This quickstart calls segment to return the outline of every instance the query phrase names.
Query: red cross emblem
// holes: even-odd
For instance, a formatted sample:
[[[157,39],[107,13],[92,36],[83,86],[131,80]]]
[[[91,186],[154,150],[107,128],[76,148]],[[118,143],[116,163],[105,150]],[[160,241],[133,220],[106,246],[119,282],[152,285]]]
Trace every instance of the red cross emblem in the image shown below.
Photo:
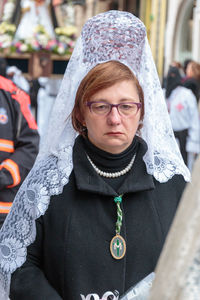
[[[180,103],[177,105],[176,106],[176,107],[179,112],[183,110],[181,109],[184,109],[184,106]]]

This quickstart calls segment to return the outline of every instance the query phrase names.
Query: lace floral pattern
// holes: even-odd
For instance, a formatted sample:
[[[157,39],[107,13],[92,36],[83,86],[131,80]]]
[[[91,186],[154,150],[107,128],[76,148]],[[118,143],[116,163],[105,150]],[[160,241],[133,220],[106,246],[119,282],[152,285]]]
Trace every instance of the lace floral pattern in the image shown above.
[[[23,264],[26,258],[26,247],[34,241],[36,233],[35,226],[35,220],[44,214],[49,205],[50,195],[53,195],[61,193],[64,185],[68,182],[68,174],[70,174],[72,169],[72,147],[71,146],[62,149],[61,159],[66,159],[61,163],[57,157],[52,155],[47,157],[46,159],[36,161],[34,168],[30,172],[17,194],[10,212],[2,228],[0,238],[0,279],[5,291],[8,293],[10,280],[10,273],[14,272],[17,268]]]
[[[123,61],[127,63],[132,66],[135,71],[139,69],[141,60],[142,50],[142,44],[144,43],[144,39],[146,35],[146,31],[144,26],[142,22],[138,22],[138,18],[132,18],[132,14],[128,15],[127,13],[116,12],[114,13],[110,13],[110,17],[102,20],[101,14],[88,21],[84,27],[82,31],[83,43],[83,50],[84,62],[94,66],[98,63],[110,60],[118,60]],[[90,36],[95,36],[95,39],[91,39]],[[124,31],[124,26],[126,27],[126,31]]]
[[[119,300],[119,296],[114,295],[117,293],[118,295],[118,292],[115,293],[115,294],[111,292],[107,291],[109,292],[104,293],[104,294],[100,299],[99,295],[95,294],[89,294],[85,297],[84,295],[80,295],[81,299],[82,300],[108,300],[110,299],[115,300]]]
[[[98,15],[88,20],[84,27],[68,64],[58,96],[51,114],[48,131],[34,166],[18,192],[11,210],[0,232],[0,286],[4,287],[3,293],[9,293],[10,273],[23,264],[26,258],[26,247],[35,240],[35,219],[44,214],[48,206],[51,196],[62,192],[63,186],[67,183],[73,167],[72,158],[72,150],[76,134],[72,126],[70,114],[73,108],[77,88],[84,77],[96,64],[112,60],[117,60],[127,65],[137,77],[144,93],[145,99],[145,110],[144,125],[141,133],[148,146],[148,150],[144,158],[148,173],[153,175],[159,182],[167,182],[174,174],[182,174],[187,181],[190,179],[190,174],[183,161],[173,135],[171,125],[156,69],[154,64],[143,23],[130,13],[117,11],[110,11]]]

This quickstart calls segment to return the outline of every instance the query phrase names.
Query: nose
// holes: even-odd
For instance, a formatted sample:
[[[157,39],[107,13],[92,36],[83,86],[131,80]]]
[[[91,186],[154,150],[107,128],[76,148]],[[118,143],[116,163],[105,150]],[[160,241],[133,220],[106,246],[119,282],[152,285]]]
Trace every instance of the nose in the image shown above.
[[[120,124],[121,120],[121,116],[119,114],[117,107],[112,107],[111,111],[110,112],[107,117],[107,121],[109,125],[116,125]]]

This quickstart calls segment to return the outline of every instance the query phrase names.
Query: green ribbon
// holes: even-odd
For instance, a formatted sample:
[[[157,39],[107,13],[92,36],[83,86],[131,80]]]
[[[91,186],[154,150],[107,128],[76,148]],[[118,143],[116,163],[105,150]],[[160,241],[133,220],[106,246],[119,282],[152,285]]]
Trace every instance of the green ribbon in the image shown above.
[[[122,201],[122,195],[118,196],[114,198],[114,202],[116,203],[117,207],[117,215],[116,230],[116,234],[120,234],[122,223],[122,211],[120,205],[120,204]]]

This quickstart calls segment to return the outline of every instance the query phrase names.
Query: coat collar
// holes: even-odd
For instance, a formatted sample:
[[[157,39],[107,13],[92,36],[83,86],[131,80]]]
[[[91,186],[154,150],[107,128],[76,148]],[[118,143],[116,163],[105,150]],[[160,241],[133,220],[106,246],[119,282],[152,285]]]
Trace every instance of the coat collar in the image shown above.
[[[132,168],[127,175],[126,178],[117,193],[109,184],[107,184],[101,176],[98,175],[88,160],[85,152],[83,143],[80,137],[77,137],[74,147],[73,155],[73,159],[74,171],[77,187],[79,190],[91,192],[109,196],[117,196],[117,195],[154,189],[155,187],[152,175],[147,174],[146,167],[144,162],[143,157],[147,150],[147,146],[145,142],[139,137],[139,145],[134,164],[133,164]]]

